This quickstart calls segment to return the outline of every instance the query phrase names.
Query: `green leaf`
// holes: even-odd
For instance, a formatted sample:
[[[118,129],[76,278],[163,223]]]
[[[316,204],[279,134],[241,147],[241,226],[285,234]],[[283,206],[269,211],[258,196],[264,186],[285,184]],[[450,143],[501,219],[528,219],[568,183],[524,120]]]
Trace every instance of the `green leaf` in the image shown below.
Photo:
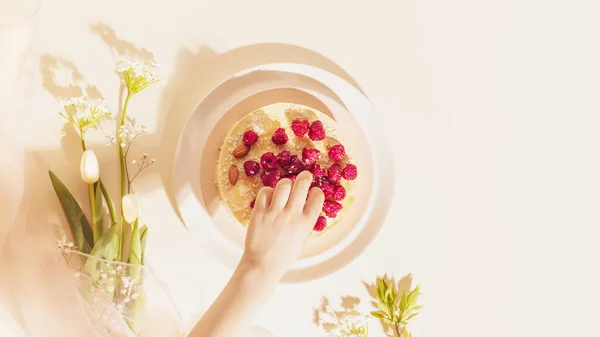
[[[108,207],[112,222],[111,226],[117,224],[117,221],[115,212],[113,204],[109,194],[101,178],[98,181],[100,188]]]
[[[145,250],[147,238],[148,227],[145,225],[141,227],[140,231],[141,255],[141,264],[144,265],[145,263]]]
[[[138,220],[136,219],[133,225],[133,230],[131,236],[130,254],[129,259],[129,264],[142,264],[142,251],[141,244],[140,231],[138,225]]]
[[[112,226],[100,237],[93,248],[90,253],[91,257],[88,258],[84,267],[84,272],[91,278],[94,283],[98,282],[99,278],[98,277],[102,268],[102,260],[111,261],[118,261],[119,247],[119,237],[117,229],[117,226]],[[105,286],[113,285],[114,288],[114,284],[108,284]]]
[[[98,231],[96,232],[102,234],[103,230],[103,207],[101,189],[99,186],[98,182],[93,184],[94,194],[94,205],[91,206],[95,208],[93,214],[96,216],[92,220],[92,226]]]
[[[417,285],[415,289],[411,291],[407,298],[407,302],[408,306],[412,306],[415,305],[418,299],[420,290],[420,286]]]
[[[420,313],[416,312],[412,314],[405,318],[404,320],[407,321],[416,316]]]
[[[58,177],[51,171],[49,171],[49,176],[56,194],[60,202],[71,232],[74,242],[74,244],[80,252],[86,253],[90,253],[93,242],[93,235],[90,225],[83,212],[80,206],[66,187]]]
[[[378,277],[377,280],[377,288],[376,286],[378,298],[382,301],[386,300],[385,299],[384,295],[385,293],[386,287],[385,283],[381,277]]]
[[[406,310],[402,312],[400,316],[400,320],[406,320],[406,316],[407,317],[413,313],[414,312],[411,308],[407,308]]]
[[[422,307],[423,309],[423,305],[418,305],[420,306],[415,306],[411,308],[416,311],[421,309]]]
[[[402,292],[402,294],[400,302],[400,309],[402,312],[406,309],[407,305],[407,296],[403,289]]]
[[[389,312],[389,307],[388,307],[384,304],[380,302],[377,302],[377,308],[382,311],[387,312]]]
[[[371,314],[373,316],[379,319],[384,319],[384,316],[380,313],[376,311],[372,311]]]
[[[118,261],[119,241],[117,226],[112,226],[101,236],[92,250],[90,254],[91,255],[97,258],[102,259],[109,261]]]

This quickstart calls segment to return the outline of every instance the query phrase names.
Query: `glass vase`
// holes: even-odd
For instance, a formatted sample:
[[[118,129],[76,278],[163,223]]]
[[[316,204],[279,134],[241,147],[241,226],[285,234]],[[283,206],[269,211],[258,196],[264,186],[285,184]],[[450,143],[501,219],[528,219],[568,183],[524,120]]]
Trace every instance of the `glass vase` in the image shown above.
[[[59,247],[68,268],[72,271],[81,301],[95,329],[102,335],[121,337],[159,337],[177,337],[184,336],[181,318],[169,294],[164,287],[145,266],[105,260],[80,252],[69,247]]]

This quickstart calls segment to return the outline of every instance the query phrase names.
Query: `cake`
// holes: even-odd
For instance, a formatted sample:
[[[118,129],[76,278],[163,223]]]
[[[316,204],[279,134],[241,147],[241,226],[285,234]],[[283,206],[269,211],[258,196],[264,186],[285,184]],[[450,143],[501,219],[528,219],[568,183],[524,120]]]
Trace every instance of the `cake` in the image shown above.
[[[305,106],[289,103],[275,103],[250,112],[233,125],[225,138],[221,148],[217,165],[217,185],[221,201],[240,225],[248,226],[257,191],[264,186],[274,187],[280,179],[287,178],[294,180],[297,174],[304,170],[310,170],[313,174],[313,187],[321,188],[325,194],[326,198],[321,215],[314,226],[314,232],[321,232],[339,223],[354,201],[353,186],[357,173],[351,149],[344,147],[342,133],[336,128],[337,123],[326,114]]]

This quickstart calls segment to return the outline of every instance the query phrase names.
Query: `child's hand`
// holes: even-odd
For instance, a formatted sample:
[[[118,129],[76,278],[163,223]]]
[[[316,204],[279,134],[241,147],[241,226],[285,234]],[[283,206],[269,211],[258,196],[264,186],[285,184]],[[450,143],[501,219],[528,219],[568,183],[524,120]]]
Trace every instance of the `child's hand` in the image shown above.
[[[275,277],[281,277],[299,256],[309,236],[322,209],[324,198],[323,192],[318,188],[310,188],[313,177],[309,171],[302,171],[294,183],[289,179],[282,179],[275,188],[263,187],[258,193],[247,233],[243,261]]]

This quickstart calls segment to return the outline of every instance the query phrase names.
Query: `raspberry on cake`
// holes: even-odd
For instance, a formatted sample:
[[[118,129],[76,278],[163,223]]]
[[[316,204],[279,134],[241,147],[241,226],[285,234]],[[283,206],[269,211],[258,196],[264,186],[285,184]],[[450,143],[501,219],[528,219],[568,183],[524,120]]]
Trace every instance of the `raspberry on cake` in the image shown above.
[[[289,139],[286,133],[284,128],[278,128],[274,133],[272,137],[273,144],[282,145],[287,143]]]
[[[346,195],[346,191],[344,187],[340,185],[338,185],[334,187],[333,194],[333,198],[338,201],[340,201],[344,199]]]
[[[277,160],[280,165],[284,166],[290,164],[291,157],[291,153],[289,151],[285,150],[284,150],[277,155]]]
[[[310,171],[313,175],[314,178],[321,178],[325,176],[327,172],[326,171],[325,169],[321,168],[321,166],[317,164],[314,164]]]
[[[250,219],[258,190],[264,186],[275,187],[280,180],[286,178],[294,181],[299,173],[309,169],[313,175],[312,187],[320,188],[326,196],[321,215],[314,226],[314,234],[324,235],[332,227],[341,221],[354,200],[353,189],[357,175],[356,163],[353,159],[352,149],[343,145],[348,143],[341,136],[343,130],[338,130],[336,122],[328,116],[318,111],[298,104],[284,103],[275,103],[249,113],[233,125],[222,145],[217,166],[217,187],[223,204],[240,224],[247,225]],[[245,174],[239,175],[235,185],[229,182],[229,170],[233,166],[244,169]]]
[[[256,143],[258,139],[258,136],[255,131],[249,130],[245,132],[243,136],[243,140],[244,144],[250,146]]]
[[[243,165],[245,173],[248,176],[253,176],[257,174],[260,170],[260,165],[258,162],[254,161],[246,161]]]
[[[313,230],[319,232],[323,231],[327,225],[327,221],[325,217],[321,216],[319,216],[313,228]]]
[[[272,170],[277,168],[277,158],[274,154],[273,152],[265,152],[261,157],[261,166],[266,170]]]
[[[349,180],[353,180],[357,178],[357,167],[353,164],[349,164],[345,166],[342,172],[342,175],[344,179]]]
[[[323,211],[327,217],[334,218],[338,215],[337,214],[343,207],[339,202],[332,200],[325,200],[323,207]]]
[[[277,183],[280,179],[281,175],[280,171],[276,170],[271,170],[273,171],[264,171],[261,175],[261,180],[264,186],[275,187]]]
[[[309,121],[307,120],[293,120],[291,124],[291,127],[293,132],[296,136],[301,137],[305,136],[309,129]]]
[[[325,139],[326,133],[323,124],[320,120],[315,120],[311,125],[309,131],[309,138],[314,141],[320,141],[324,139]]]
[[[345,155],[345,149],[343,145],[342,144],[338,144],[329,148],[328,154],[330,158],[331,158],[335,161],[342,161]]]
[[[302,151],[302,161],[307,165],[312,165],[316,163],[319,160],[320,156],[320,152],[319,150],[315,148],[311,149],[304,148]]]
[[[339,165],[337,164],[335,164],[331,166],[328,171],[328,176],[331,182],[336,183],[338,183],[342,178],[342,171]]]

